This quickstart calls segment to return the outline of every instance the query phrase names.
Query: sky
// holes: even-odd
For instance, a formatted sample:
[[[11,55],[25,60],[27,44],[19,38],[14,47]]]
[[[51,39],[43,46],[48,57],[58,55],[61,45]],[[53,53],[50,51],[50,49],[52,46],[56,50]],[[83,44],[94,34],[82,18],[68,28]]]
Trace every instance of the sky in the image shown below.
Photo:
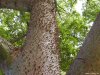
[[[76,11],[81,15],[82,15],[82,4],[86,2],[86,0],[78,0],[78,1],[75,7]],[[93,22],[92,22],[87,25],[91,26],[93,25]]]
[[[85,3],[86,0],[78,0],[78,1],[75,7],[76,11],[80,13],[81,16],[82,14],[82,4]]]

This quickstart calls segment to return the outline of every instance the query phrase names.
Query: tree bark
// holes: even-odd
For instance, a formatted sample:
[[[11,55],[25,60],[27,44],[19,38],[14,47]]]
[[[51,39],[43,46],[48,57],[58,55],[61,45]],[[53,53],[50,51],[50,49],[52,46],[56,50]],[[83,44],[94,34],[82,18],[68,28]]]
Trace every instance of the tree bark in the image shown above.
[[[58,35],[57,28],[58,30],[56,23],[56,16],[54,0],[34,0],[30,3],[32,3],[31,18],[29,26],[29,30],[26,38],[26,42],[24,46],[22,51],[20,52],[19,53],[17,57],[12,65],[12,75],[60,75],[59,62],[59,58],[58,41]]]
[[[99,75],[100,73],[100,14],[99,14],[96,19],[87,37],[84,42],[82,48],[81,46],[80,52],[79,52],[77,57],[76,58],[74,62],[71,66],[69,72],[65,75]]]
[[[31,8],[30,9],[30,4],[29,0],[0,0],[0,8],[5,8],[17,10],[21,11],[25,11],[30,12]]]

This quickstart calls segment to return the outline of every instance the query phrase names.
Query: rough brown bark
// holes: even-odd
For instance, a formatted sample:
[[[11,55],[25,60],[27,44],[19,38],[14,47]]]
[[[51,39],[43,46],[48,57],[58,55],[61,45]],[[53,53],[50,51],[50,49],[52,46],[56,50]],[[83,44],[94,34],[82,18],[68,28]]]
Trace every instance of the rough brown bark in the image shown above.
[[[96,19],[87,37],[83,44],[83,45],[80,50],[80,52],[79,52],[77,57],[76,58],[74,62],[71,66],[70,70],[69,71],[66,75],[100,75],[100,14],[99,14]]]
[[[30,9],[30,4],[29,0],[0,0],[0,8],[5,8],[17,10],[21,11],[25,11],[30,12],[31,8]]]
[[[26,38],[26,42],[24,46],[22,51],[20,52],[19,53],[18,57],[17,57],[12,65],[12,75],[60,75],[59,66],[59,59],[58,55],[59,51],[58,49],[58,45],[57,38],[58,40],[57,29],[56,20],[55,15],[56,17],[55,9],[54,0],[33,0],[31,6],[32,4],[31,17],[31,18],[29,26],[29,30]]]

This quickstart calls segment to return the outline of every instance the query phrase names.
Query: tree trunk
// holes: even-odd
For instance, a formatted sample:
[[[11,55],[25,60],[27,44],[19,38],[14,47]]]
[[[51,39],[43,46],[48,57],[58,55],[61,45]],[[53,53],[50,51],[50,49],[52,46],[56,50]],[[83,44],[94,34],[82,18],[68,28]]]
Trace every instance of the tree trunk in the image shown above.
[[[27,35],[26,42],[24,46],[22,51],[20,52],[19,53],[19,54],[12,65],[12,75],[60,75],[59,66],[59,61],[58,52],[59,54],[58,45],[58,37],[56,21],[55,15],[56,17],[55,9],[54,0],[33,0],[31,5],[32,7],[31,14],[31,18],[29,26],[29,30]]]
[[[74,62],[71,66],[70,70],[69,70],[68,74],[65,75],[100,75],[100,14],[99,14],[96,19],[87,37],[83,44],[83,45],[80,50],[80,52],[79,52],[77,57],[76,58]]]

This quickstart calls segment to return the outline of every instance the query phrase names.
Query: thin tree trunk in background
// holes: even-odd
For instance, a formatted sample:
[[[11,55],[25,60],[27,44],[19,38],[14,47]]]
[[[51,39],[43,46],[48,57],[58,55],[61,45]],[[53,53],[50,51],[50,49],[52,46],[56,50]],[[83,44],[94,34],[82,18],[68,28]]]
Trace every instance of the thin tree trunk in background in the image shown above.
[[[58,37],[56,21],[55,15],[56,17],[55,9],[54,0],[33,0],[32,3],[31,19],[30,21],[28,34],[27,35],[26,43],[24,47],[23,48],[22,52],[19,53],[18,58],[15,59],[15,61],[12,66],[12,75],[60,75],[59,63],[59,59],[58,54],[59,56],[58,43]]]
[[[74,62],[71,66],[69,72],[65,75],[100,75],[100,14],[99,14],[96,19],[87,37],[83,44],[83,45],[80,50],[80,52],[79,52],[77,57],[76,58]]]

